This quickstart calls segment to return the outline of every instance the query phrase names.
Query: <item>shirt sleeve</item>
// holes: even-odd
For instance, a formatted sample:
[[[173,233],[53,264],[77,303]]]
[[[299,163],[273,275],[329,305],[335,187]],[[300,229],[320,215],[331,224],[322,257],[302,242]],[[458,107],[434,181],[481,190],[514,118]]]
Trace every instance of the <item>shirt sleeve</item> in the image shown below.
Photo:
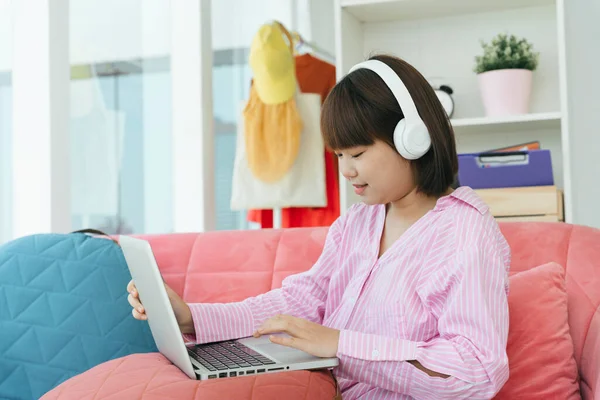
[[[453,399],[472,398],[485,399],[492,398],[502,387],[508,378],[508,361],[506,350],[508,331],[508,277],[506,256],[495,247],[481,244],[459,252],[448,265],[442,265],[424,281],[418,292],[425,307],[438,318],[439,335],[427,341],[418,342],[350,331],[341,331],[338,353],[341,361],[352,359],[354,380],[376,379],[372,384],[394,392],[407,394],[417,399]],[[450,376],[450,378],[432,377],[405,361],[418,360],[425,368]]]
[[[325,306],[331,274],[338,262],[338,249],[343,230],[344,217],[339,217],[329,229],[321,255],[311,269],[305,272],[289,276],[283,280],[281,288],[272,290],[264,294],[234,303],[199,303],[189,304],[196,333],[195,338],[191,335],[184,335],[184,340],[200,343],[232,339],[250,336],[260,327],[265,320],[279,314],[287,314],[319,323],[323,321]]]

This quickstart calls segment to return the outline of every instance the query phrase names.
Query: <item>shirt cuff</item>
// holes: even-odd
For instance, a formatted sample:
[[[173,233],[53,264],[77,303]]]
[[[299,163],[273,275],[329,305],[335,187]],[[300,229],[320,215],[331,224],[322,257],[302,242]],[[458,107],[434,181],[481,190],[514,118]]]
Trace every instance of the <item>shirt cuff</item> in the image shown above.
[[[251,336],[254,331],[254,318],[250,308],[243,303],[198,303],[194,304],[188,304],[190,308],[195,330],[195,340],[197,344],[234,339]]]
[[[196,343],[196,335],[190,334],[182,334],[183,339],[185,344],[190,343]]]
[[[338,347],[338,356],[345,356],[357,359],[372,361],[402,361],[415,360],[417,352],[417,343],[409,340],[396,339],[378,335],[368,334],[353,331],[341,330]]]

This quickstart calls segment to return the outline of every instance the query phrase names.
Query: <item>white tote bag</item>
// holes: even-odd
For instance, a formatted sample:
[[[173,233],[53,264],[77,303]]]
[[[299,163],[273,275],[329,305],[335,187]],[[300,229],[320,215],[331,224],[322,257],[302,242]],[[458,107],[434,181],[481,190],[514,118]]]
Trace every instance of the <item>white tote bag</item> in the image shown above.
[[[303,123],[298,154],[293,165],[285,176],[276,182],[267,183],[255,178],[249,167],[246,152],[243,116],[238,123],[238,127],[232,186],[232,193],[230,205],[231,210],[266,209],[297,207],[323,207],[327,206],[325,175],[324,146],[320,128],[321,94],[299,93],[296,96],[296,105]]]

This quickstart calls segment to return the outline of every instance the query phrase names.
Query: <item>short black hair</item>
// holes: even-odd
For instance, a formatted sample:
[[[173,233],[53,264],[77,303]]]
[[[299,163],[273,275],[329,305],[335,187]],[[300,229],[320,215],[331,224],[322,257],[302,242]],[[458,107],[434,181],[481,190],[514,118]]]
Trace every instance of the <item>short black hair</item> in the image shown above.
[[[400,120],[404,118],[403,112],[391,91],[385,83],[375,72],[365,69],[358,69],[347,75],[337,83],[326,98],[322,108],[321,119],[321,128],[326,148],[333,150],[341,150],[358,146],[366,146],[374,144],[376,140],[380,140],[395,148],[393,137],[394,128]],[[454,133],[449,118],[430,84],[414,67],[399,58],[388,55],[378,55],[370,58],[383,62],[393,69],[405,84],[414,101],[419,114],[430,132],[432,144],[430,149],[423,157],[411,161],[418,191],[430,196],[441,196],[452,186],[458,171],[458,160]]]

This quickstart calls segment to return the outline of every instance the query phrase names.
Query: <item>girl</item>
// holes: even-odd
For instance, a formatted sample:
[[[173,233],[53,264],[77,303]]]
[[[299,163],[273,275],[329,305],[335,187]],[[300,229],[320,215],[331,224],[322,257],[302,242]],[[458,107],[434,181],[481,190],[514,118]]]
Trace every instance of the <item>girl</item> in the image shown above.
[[[432,88],[419,72],[402,60],[389,56],[378,56],[358,65],[333,88],[323,105],[321,125],[325,143],[338,155],[340,170],[363,202],[354,205],[331,226],[320,258],[309,271],[288,277],[280,288],[242,302],[229,304],[187,304],[167,287],[182,331],[199,343],[284,332],[291,337],[271,337],[272,341],[323,357],[337,356],[341,363],[335,371],[344,399],[488,399],[493,397],[508,379],[507,341],[508,329],[508,276],[510,250],[486,204],[468,187],[451,188],[457,172],[457,157],[452,127]],[[131,282],[128,287],[134,318],[146,319],[134,286]]]

